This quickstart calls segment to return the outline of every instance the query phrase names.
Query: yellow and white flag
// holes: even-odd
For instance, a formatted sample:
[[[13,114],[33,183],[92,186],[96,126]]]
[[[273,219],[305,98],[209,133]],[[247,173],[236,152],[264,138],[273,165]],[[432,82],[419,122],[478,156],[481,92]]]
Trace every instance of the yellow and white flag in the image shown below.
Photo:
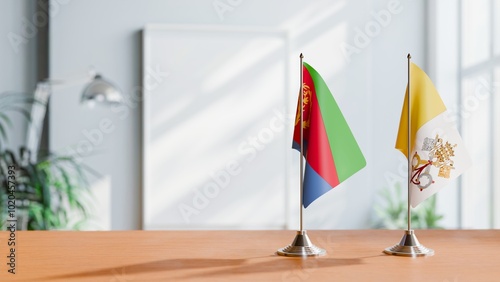
[[[431,80],[416,64],[411,63],[410,68],[410,115],[411,165],[410,184],[409,191],[411,198],[411,206],[415,207],[449,183],[449,181],[457,177],[470,167],[471,161],[457,130],[446,118],[446,108]],[[407,103],[408,87],[407,88],[395,147],[406,156],[408,143],[408,107]]]

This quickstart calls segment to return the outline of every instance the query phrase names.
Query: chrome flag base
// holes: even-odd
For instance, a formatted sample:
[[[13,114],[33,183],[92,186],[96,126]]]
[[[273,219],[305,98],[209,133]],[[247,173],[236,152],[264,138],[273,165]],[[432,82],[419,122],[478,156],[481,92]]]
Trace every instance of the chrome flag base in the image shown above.
[[[314,245],[310,240],[305,230],[301,231],[297,231],[297,234],[292,244],[280,249],[278,249],[277,254],[283,256],[299,257],[318,256],[322,256],[326,254],[326,251]]]
[[[406,230],[404,235],[400,243],[391,247],[385,249],[383,252],[390,255],[404,256],[413,257],[430,256],[434,255],[434,250],[427,248],[421,244],[419,242],[413,230]]]

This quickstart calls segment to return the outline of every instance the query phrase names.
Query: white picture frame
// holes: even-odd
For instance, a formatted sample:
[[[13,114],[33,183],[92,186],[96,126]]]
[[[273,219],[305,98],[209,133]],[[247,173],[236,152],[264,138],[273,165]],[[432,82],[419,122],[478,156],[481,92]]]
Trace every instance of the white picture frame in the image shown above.
[[[143,213],[142,226],[145,230],[166,229],[286,229],[289,201],[288,185],[291,148],[291,130],[290,113],[294,113],[296,104],[296,91],[290,91],[289,35],[283,30],[258,29],[241,27],[164,25],[147,25],[143,32],[142,166]]]

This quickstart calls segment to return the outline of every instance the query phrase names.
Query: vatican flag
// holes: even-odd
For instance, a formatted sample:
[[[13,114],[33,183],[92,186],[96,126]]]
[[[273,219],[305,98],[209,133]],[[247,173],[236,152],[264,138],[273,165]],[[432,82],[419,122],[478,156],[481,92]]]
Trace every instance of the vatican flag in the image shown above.
[[[452,180],[461,174],[471,165],[471,161],[460,136],[454,125],[446,119],[446,108],[431,80],[415,63],[410,64],[410,132],[411,148],[410,152],[411,162],[410,185],[409,190],[412,207],[416,207],[420,203],[440,190]],[[407,87],[396,143],[396,148],[406,156],[408,144],[408,106],[407,99],[408,91]]]

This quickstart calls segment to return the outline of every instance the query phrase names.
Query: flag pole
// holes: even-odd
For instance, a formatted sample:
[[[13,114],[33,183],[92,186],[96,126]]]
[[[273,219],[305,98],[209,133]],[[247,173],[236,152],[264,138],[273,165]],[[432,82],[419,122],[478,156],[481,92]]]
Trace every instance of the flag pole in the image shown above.
[[[410,112],[411,99],[410,97],[411,93],[410,88],[411,90],[410,83],[410,71],[411,55],[412,54],[408,53],[407,58],[407,76],[408,74],[407,81],[407,110],[407,126],[408,130],[407,135],[407,152],[408,170],[407,193],[408,191],[407,214],[407,222],[408,226],[407,230],[411,232],[411,209],[410,205],[411,201],[411,195],[410,191],[411,177],[412,168],[411,161],[411,117]]]
[[[300,155],[300,186],[299,184],[300,190],[300,208],[300,232],[304,231],[303,230],[303,190],[304,168],[303,163],[305,155],[304,153],[303,138],[303,115],[304,111],[303,102],[303,55],[301,52],[300,57]]]
[[[303,140],[304,140],[303,123],[303,56],[302,52],[299,57],[300,57],[300,92],[299,97],[300,121],[300,186],[299,184],[300,190],[300,227],[296,234],[293,242],[289,245],[283,248],[277,249],[277,254],[281,256],[299,257],[318,256],[326,255],[326,251],[314,245],[309,238],[306,230],[303,229],[303,196],[304,164],[304,157],[305,159]]]
[[[407,135],[407,147],[408,169],[408,178],[407,185],[408,189],[407,218],[407,229],[399,244],[386,248],[383,252],[390,255],[413,257],[430,256],[434,255],[434,250],[425,247],[419,242],[411,227],[411,205],[410,207],[411,199],[411,174],[412,172],[411,157],[411,96],[410,85],[411,77],[410,68],[411,70],[411,54],[408,52],[407,59],[408,63],[407,72],[408,76],[407,89],[407,98],[406,102],[407,110],[407,126],[408,130]]]

